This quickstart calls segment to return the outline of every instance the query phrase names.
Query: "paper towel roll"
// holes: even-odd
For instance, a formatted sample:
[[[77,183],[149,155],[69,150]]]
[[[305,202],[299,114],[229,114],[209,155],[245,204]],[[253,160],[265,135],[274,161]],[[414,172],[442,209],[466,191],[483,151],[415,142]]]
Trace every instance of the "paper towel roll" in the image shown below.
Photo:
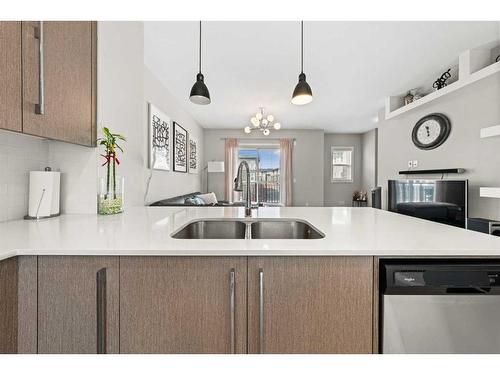
[[[47,217],[59,214],[60,201],[60,172],[48,171],[30,171],[29,192],[29,203],[28,216],[35,218]]]

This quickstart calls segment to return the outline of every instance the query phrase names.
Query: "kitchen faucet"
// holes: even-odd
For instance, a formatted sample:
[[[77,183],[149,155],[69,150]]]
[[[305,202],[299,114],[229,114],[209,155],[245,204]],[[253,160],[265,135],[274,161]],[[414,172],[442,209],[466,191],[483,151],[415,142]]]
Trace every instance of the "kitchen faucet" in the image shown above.
[[[247,182],[246,189],[245,216],[246,217],[251,217],[251,209],[253,208],[251,202],[251,197],[250,174],[250,169],[248,164],[246,161],[242,161],[238,167],[237,176],[234,181],[234,191],[243,192],[243,184],[242,171],[243,167],[246,168],[246,180]]]

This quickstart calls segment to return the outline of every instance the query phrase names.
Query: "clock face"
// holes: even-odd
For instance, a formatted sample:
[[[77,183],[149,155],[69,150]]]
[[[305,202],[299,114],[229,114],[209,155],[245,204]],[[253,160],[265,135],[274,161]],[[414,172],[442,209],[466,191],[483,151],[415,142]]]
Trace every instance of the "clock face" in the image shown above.
[[[441,132],[441,126],[435,119],[430,119],[421,124],[417,131],[417,139],[421,144],[426,145],[431,144],[437,140]]]
[[[428,150],[436,148],[445,142],[449,135],[451,130],[451,125],[449,119],[444,115],[439,113],[435,113],[426,116],[419,120],[415,126],[412,133],[412,141],[417,147],[424,150]]]

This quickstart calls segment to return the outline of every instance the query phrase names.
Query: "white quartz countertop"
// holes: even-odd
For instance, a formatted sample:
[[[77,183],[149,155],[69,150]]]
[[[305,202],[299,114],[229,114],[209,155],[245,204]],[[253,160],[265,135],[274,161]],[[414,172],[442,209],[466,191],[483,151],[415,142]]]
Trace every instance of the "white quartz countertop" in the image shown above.
[[[296,240],[262,240],[258,239],[214,240],[174,239],[171,234],[190,221],[205,218],[244,218],[244,210],[240,207],[138,207],[127,209],[122,215],[102,216],[88,214],[74,215],[65,215],[55,218],[38,221],[11,221],[0,224],[0,259],[18,255],[117,255],[158,256],[269,256],[273,255],[300,256],[326,255],[385,256],[500,256],[500,237],[496,237],[371,208],[320,208],[306,207],[262,208],[253,211],[254,218],[291,218],[305,220],[325,234],[324,239]]]

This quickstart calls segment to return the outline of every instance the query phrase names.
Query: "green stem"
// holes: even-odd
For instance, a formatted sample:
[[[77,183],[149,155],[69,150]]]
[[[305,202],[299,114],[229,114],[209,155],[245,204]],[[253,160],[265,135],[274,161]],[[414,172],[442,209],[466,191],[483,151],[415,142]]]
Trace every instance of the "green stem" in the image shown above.
[[[110,191],[110,165],[108,162],[107,167],[107,171],[106,184],[107,188],[106,190],[105,199],[107,199]]]
[[[116,199],[116,162],[115,155],[113,155],[113,199]]]

